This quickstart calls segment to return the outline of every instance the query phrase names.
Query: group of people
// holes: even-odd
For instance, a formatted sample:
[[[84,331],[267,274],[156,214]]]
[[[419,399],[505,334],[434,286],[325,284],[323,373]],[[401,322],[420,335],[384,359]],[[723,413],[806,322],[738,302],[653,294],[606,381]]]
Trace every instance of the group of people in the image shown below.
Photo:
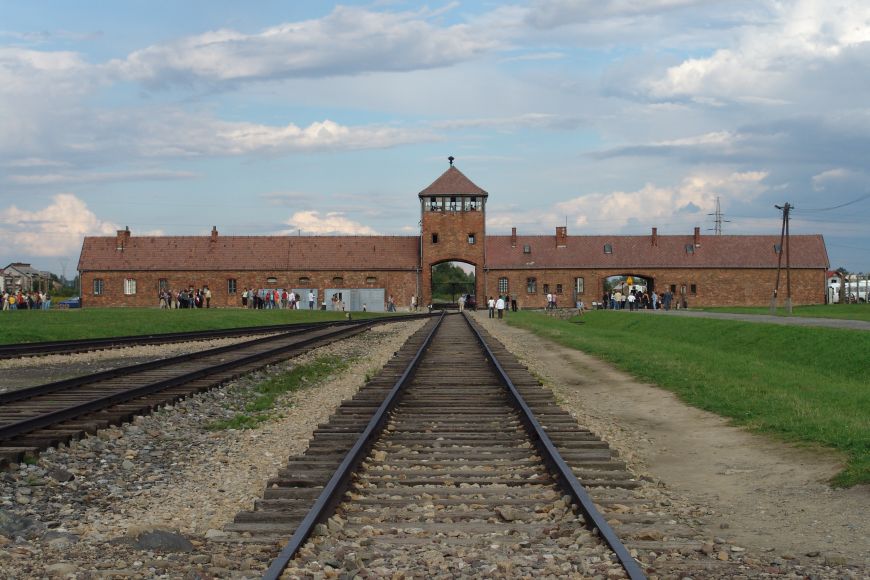
[[[674,295],[669,289],[660,295],[655,291],[649,292],[638,289],[631,289],[630,292],[624,294],[619,290],[607,292],[603,296],[603,302],[604,308],[615,310],[627,309],[631,311],[643,309],[659,310],[658,309],[670,310],[674,302]]]
[[[298,295],[294,290],[276,289],[257,289],[253,288],[249,289],[246,287],[243,291],[241,297],[243,308],[260,309],[288,309],[299,310],[304,308],[303,296],[301,292]],[[312,289],[308,291],[308,309],[312,311],[315,307],[315,295]]]
[[[499,295],[497,299],[492,296],[489,297],[487,302],[489,318],[495,318],[502,319],[508,303],[507,296]]]
[[[210,308],[211,292],[207,286],[194,289],[192,286],[187,289],[183,289],[175,292],[169,289],[165,289],[159,292],[159,307],[162,309]]]
[[[20,290],[15,292],[4,290],[2,294],[2,310],[48,310],[51,306],[51,299],[48,293],[44,293],[40,291],[28,291],[24,292]]]

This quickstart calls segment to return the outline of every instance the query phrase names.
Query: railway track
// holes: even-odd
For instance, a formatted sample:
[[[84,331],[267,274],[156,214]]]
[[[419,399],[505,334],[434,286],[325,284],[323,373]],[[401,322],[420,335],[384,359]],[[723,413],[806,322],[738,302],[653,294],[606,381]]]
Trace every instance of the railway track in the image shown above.
[[[239,513],[227,530],[238,535],[228,541],[273,542],[293,537],[263,577],[306,577],[325,573],[327,565],[339,573],[400,571],[429,577],[492,576],[510,577],[545,572],[562,576],[645,577],[641,569],[593,503],[611,504],[620,498],[590,498],[588,489],[619,489],[628,494],[638,484],[605,444],[575,422],[521,365],[500,346],[488,346],[464,316],[449,315],[435,331],[433,321],[413,337],[381,373],[315,431],[306,454],[291,459],[287,467],[267,483],[264,496],[251,511]]]
[[[80,437],[111,425],[121,423],[196,392],[207,390],[239,376],[314,348],[362,332],[374,324],[384,323],[384,319],[369,320],[310,327],[304,326],[270,336],[228,346],[131,366],[0,394],[0,464],[19,461],[42,450]]]
[[[57,354],[68,354],[155,344],[170,344],[170,343],[273,334],[295,330],[303,330],[323,325],[341,324],[343,322],[315,322],[246,327],[211,330],[126,336],[91,339],[83,339],[63,341],[54,341],[0,345],[0,360],[15,358],[43,356]]]

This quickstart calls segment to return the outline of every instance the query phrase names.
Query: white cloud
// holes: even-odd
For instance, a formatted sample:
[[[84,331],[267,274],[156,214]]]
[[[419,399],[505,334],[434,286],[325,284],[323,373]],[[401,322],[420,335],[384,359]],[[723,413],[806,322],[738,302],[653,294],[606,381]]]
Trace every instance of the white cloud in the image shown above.
[[[9,177],[9,182],[25,185],[42,185],[119,182],[126,181],[164,180],[190,179],[196,177],[195,173],[183,171],[151,170],[143,170],[141,171],[109,172],[81,172],[37,174],[14,174]]]
[[[678,186],[664,187],[648,183],[638,190],[587,194],[555,205],[557,215],[567,216],[577,225],[585,226],[601,222],[604,231],[611,231],[635,222],[652,225],[663,222],[671,223],[675,220],[687,223],[699,223],[699,214],[703,215],[715,209],[715,197],[720,196],[730,201],[751,201],[769,188],[762,182],[769,174],[758,171],[717,174],[697,174],[686,177]]]
[[[668,69],[663,77],[649,81],[647,87],[649,94],[658,99],[680,98],[725,100],[772,104],[787,103],[799,95],[790,93],[799,79],[835,63],[851,49],[870,42],[870,5],[862,0],[834,0],[827,2],[812,0],[793,0],[768,3],[774,15],[773,19],[746,28],[734,46],[717,49],[709,57],[688,59]]]
[[[348,219],[340,212],[329,212],[323,215],[317,211],[301,211],[293,214],[285,223],[290,227],[281,233],[291,234],[300,229],[303,234],[326,235],[344,234],[349,235],[377,235],[376,231],[370,227]]]
[[[123,60],[112,61],[111,67],[124,77],[153,85],[185,84],[195,81],[214,83],[298,77],[315,77],[358,74],[376,71],[406,71],[448,66],[477,57],[499,46],[500,42],[483,29],[475,29],[464,23],[440,28],[428,20],[438,13],[372,11],[364,8],[340,6],[323,18],[282,24],[252,35],[230,30],[219,30],[185,38],[172,43],[151,46],[133,53]]]
[[[857,174],[850,170],[843,168],[834,168],[815,175],[811,177],[814,190],[819,191],[825,190],[828,185],[834,182],[840,182],[848,180],[856,176]]]
[[[29,211],[20,209],[14,205],[0,210],[0,238],[4,239],[5,252],[10,255],[19,254],[37,256],[64,256],[79,253],[84,235],[113,235],[118,228],[115,224],[101,220],[90,210],[82,200],[71,194],[59,194],[54,196],[51,204],[41,210]]]
[[[550,28],[578,22],[585,22],[603,19],[633,17],[654,15],[682,8],[720,3],[715,0],[601,0],[536,0],[531,5],[527,19],[533,26],[544,28]]]

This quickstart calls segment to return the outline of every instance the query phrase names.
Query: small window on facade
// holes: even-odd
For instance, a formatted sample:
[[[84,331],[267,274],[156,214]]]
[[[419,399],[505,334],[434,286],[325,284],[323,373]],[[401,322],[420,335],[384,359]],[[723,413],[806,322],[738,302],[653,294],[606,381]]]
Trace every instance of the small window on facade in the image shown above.
[[[676,292],[677,288],[675,284],[671,284],[673,285],[670,285],[670,290],[672,294],[676,294]]]
[[[559,295],[563,294],[563,288],[562,284],[557,284],[556,287],[556,294],[560,294]]]
[[[612,245],[610,244],[605,244],[603,250],[605,254],[612,254],[613,252]]]
[[[333,284],[339,285],[343,284],[343,277],[339,276],[337,276],[332,279]]]
[[[509,291],[508,277],[501,277],[498,281],[498,292],[504,294]]]
[[[236,294],[237,290],[237,280],[235,279],[227,279],[227,294],[232,295]]]
[[[775,254],[777,254],[781,253],[781,245],[779,244],[774,244],[774,250]]]
[[[272,285],[277,284],[278,281],[276,277],[268,277],[266,281],[268,284]]]
[[[579,295],[584,293],[584,277],[576,277],[574,285],[575,293]]]
[[[686,253],[689,254],[694,254],[694,244],[686,244],[685,249]]]
[[[436,233],[432,233],[432,237],[431,235],[433,245],[438,243],[438,234]]]
[[[168,280],[164,278],[162,278],[158,280],[158,290],[159,292],[163,292],[167,290],[168,288]]]
[[[537,292],[537,283],[536,278],[532,277],[528,278],[527,279],[527,293],[528,293],[532,294]]]
[[[304,276],[298,278],[299,283],[303,285],[308,285],[310,281],[310,278],[306,276]]]
[[[695,284],[690,284],[690,292],[692,295],[696,295],[697,293],[697,285]]]
[[[136,280],[131,278],[124,279],[124,295],[136,295]]]
[[[468,236],[468,243],[471,245],[475,244],[475,234],[473,233],[469,233]]]
[[[377,278],[373,276],[368,276],[366,279],[366,283],[369,284],[373,284],[377,282]]]
[[[523,253],[526,254],[530,254],[531,252],[531,246],[527,244],[526,243],[523,247]]]
[[[103,295],[104,283],[103,279],[93,279],[93,295]]]
[[[546,293],[550,293],[550,286],[548,283],[544,283],[546,284],[543,284],[543,293],[548,294]]]

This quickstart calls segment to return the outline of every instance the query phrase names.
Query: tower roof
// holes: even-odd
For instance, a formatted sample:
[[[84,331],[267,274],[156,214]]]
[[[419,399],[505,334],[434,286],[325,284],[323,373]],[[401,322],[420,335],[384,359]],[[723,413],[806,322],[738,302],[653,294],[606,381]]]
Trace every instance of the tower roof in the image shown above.
[[[455,167],[451,165],[445,172],[430,185],[419,193],[419,197],[423,197],[435,195],[472,195],[484,197],[488,196],[487,192],[475,184],[460,171]]]

